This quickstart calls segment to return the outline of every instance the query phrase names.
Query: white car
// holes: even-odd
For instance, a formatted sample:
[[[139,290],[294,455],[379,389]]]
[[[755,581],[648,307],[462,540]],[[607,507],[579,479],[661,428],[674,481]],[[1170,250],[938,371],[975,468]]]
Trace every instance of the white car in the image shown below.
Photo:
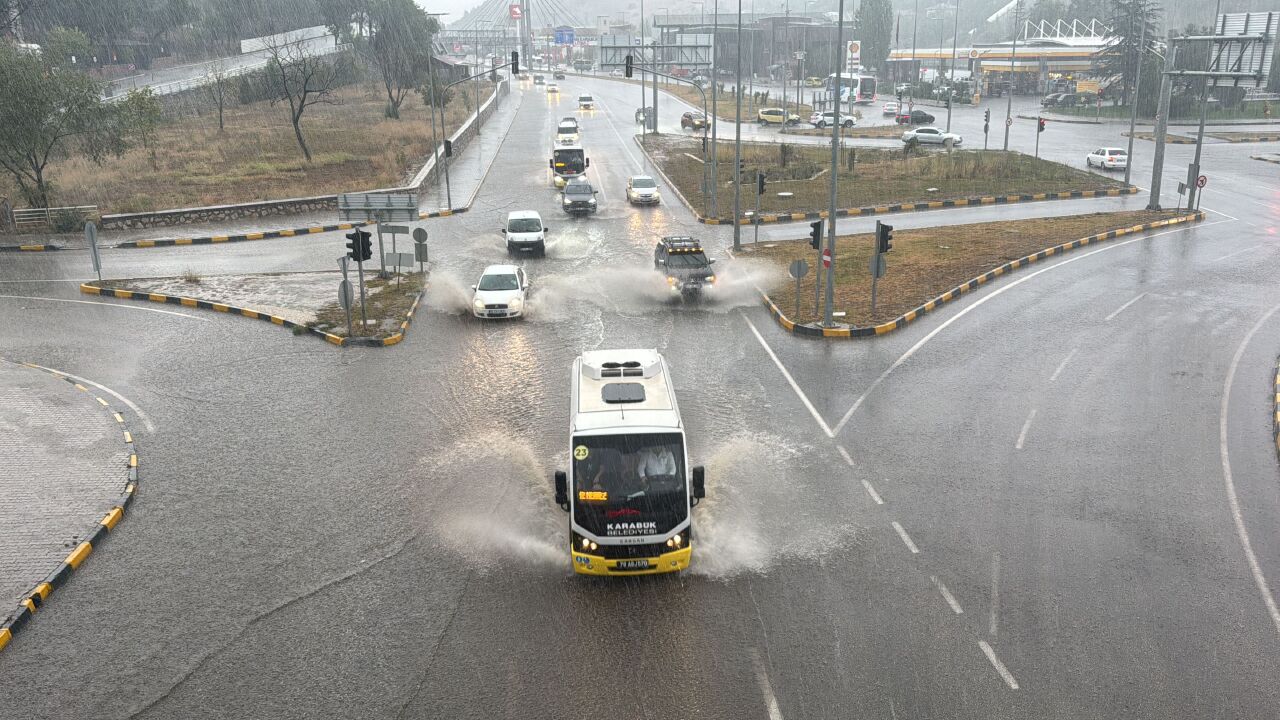
[[[814,112],[810,117],[808,122],[818,128],[824,128],[835,123],[836,114],[834,111],[825,111],[823,112]],[[856,123],[856,118],[848,115],[839,115],[839,121],[840,125],[845,128],[852,128]]]
[[[660,197],[656,182],[653,177],[642,175],[629,177],[626,192],[627,199],[631,204],[646,205],[657,205],[660,201]]]
[[[529,282],[523,268],[513,265],[491,265],[484,270],[476,285],[473,285],[472,311],[474,316],[480,318],[515,318],[523,315]]]
[[[592,95],[588,94],[580,94],[578,97],[578,105],[579,109],[587,109],[589,110],[594,108],[594,99]]]
[[[884,104],[882,111],[883,115],[897,115],[899,111],[899,103],[895,101],[891,101]]]
[[[546,88],[546,92],[550,94],[551,93],[558,93],[559,91],[558,84],[554,83],[547,83]]]
[[[962,142],[962,136],[954,133],[949,133],[935,127],[920,127],[904,131],[902,138],[904,143],[909,141],[914,138],[918,142],[922,144],[937,144],[941,145],[950,140],[953,145],[960,145]]]
[[[580,140],[579,126],[576,121],[563,120],[557,125],[556,138],[557,145],[576,145]]]
[[[544,225],[538,211],[526,210],[528,211],[513,211],[508,214],[506,226],[500,231],[505,235],[507,250],[509,254],[519,251],[530,251],[545,255],[545,241],[548,228]]]
[[[1121,148],[1098,148],[1086,155],[1086,167],[1098,167],[1104,170],[1123,169],[1127,168],[1128,158],[1126,150]]]

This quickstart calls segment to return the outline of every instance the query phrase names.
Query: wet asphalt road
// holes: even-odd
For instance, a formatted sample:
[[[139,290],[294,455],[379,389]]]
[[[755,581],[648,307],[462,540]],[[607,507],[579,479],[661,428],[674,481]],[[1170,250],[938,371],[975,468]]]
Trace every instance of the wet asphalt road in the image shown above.
[[[648,270],[653,238],[688,231],[721,248],[732,229],[699,226],[668,192],[658,209],[628,209],[622,197],[626,176],[646,167],[631,137],[634,86],[570,77],[559,101],[531,88],[471,213],[431,221],[434,286],[406,341],[392,350],[340,349],[260,323],[175,307],[82,297],[69,279],[86,278],[87,256],[74,252],[0,257],[0,319],[4,354],[88,377],[137,402],[157,428],[138,437],[147,465],[131,516],[0,657],[0,717],[891,718],[1268,717],[1279,709],[1280,631],[1264,600],[1280,586],[1280,497],[1271,427],[1271,385],[1280,333],[1274,288],[1280,196],[1275,166],[1246,159],[1255,146],[1206,146],[1205,166],[1214,168],[1206,223],[1116,241],[1017,273],[875,342],[823,343],[786,336],[757,304],[749,286],[760,270],[722,259],[726,298],[703,307],[670,304]],[[565,517],[551,502],[550,472],[564,465],[568,367],[582,349],[655,345],[670,359],[695,461],[708,465],[708,500],[694,511],[700,543],[685,576],[600,582],[573,577],[562,546]],[[329,269],[343,242],[333,235],[104,255],[117,276]],[[466,288],[487,264],[504,261],[499,227],[508,209],[539,209],[553,230],[547,259],[527,259],[536,302],[525,322],[483,325],[462,315]],[[545,164],[556,119],[579,114],[603,208],[589,220],[560,214]],[[1120,126],[1070,126],[1051,156],[1079,164],[1087,147],[1117,143]],[[594,113],[574,113],[574,96],[588,87],[602,103]],[[1006,217],[999,207],[966,214],[971,222]],[[1192,149],[1169,146],[1170,168]],[[979,109],[953,123],[982,122]]]

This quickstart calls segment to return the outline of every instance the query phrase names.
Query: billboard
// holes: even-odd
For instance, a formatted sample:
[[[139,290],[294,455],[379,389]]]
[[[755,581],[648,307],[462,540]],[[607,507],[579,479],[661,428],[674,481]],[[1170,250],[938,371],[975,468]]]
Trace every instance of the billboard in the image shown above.
[[[557,45],[573,45],[575,41],[575,31],[573,27],[569,26],[559,26],[554,29],[554,43]]]

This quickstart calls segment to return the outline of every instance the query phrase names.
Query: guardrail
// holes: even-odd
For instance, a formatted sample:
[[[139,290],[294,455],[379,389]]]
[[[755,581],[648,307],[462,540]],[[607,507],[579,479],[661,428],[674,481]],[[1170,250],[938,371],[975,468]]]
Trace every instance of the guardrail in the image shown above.
[[[98,206],[70,206],[66,207],[12,209],[13,222],[17,231],[36,229],[44,227],[55,228],[57,222],[68,215],[76,217],[76,222],[82,222],[87,218],[98,214]]]
[[[215,60],[204,64],[210,65],[210,70],[203,75],[172,82],[123,89],[116,94],[107,96],[105,101],[114,102],[124,99],[131,90],[149,88],[156,95],[168,95],[210,84],[220,74],[225,78],[231,78],[252,73],[268,66],[272,60],[264,59],[257,63],[224,68],[219,71],[214,68]],[[308,51],[312,56],[322,56],[351,50],[351,43],[340,44]]]

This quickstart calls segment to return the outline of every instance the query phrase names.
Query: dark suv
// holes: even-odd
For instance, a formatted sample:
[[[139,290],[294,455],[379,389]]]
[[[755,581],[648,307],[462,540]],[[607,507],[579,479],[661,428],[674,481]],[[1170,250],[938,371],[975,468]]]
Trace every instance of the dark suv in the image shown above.
[[[916,109],[906,113],[900,113],[896,118],[897,124],[905,125],[930,124],[934,122],[935,118],[933,115],[921,110]]]
[[[562,210],[571,215],[586,215],[597,211],[597,201],[594,195],[597,193],[587,180],[577,180],[566,184],[562,194]]]
[[[707,257],[698,240],[688,236],[667,236],[657,243],[654,253],[654,266],[657,271],[663,273],[673,293],[678,293],[687,298],[699,296],[703,291],[714,287],[716,276],[711,266],[715,261]]]

